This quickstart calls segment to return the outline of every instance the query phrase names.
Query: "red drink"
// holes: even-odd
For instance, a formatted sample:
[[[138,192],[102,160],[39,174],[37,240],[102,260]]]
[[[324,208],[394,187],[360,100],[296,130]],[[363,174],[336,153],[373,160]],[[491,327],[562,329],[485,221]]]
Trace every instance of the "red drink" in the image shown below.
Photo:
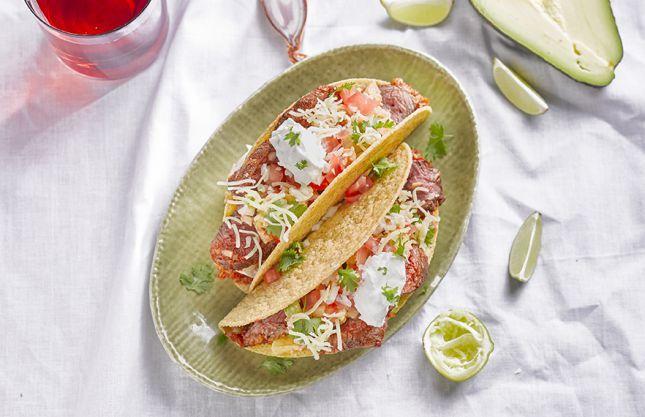
[[[153,61],[165,38],[167,30],[167,18],[165,0],[25,0],[28,6],[40,21],[42,27],[61,60],[69,67],[83,74],[98,78],[115,79],[126,77],[135,73],[146,67]]]
[[[125,25],[138,16],[147,4],[149,0],[38,0],[38,4],[44,16],[49,24],[58,29],[67,32],[80,35],[97,35],[104,34]]]

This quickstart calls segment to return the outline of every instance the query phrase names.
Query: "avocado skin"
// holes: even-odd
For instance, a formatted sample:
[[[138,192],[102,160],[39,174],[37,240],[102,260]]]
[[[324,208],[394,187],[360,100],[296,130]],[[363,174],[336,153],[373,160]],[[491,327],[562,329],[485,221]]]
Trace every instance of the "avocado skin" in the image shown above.
[[[601,88],[610,84],[615,77],[615,71],[622,60],[624,53],[623,48],[623,44],[613,11],[611,7],[611,1],[607,0],[611,21],[616,30],[618,45],[620,53],[619,57],[613,67],[612,76],[606,83],[599,83],[595,84],[582,79],[578,79],[571,74],[564,71],[556,65],[548,60],[539,52],[515,39],[501,28],[497,26],[494,22],[479,5],[477,0],[469,0],[474,9],[499,33],[508,39],[513,41],[539,57],[547,63],[567,76],[575,81],[592,87]]]

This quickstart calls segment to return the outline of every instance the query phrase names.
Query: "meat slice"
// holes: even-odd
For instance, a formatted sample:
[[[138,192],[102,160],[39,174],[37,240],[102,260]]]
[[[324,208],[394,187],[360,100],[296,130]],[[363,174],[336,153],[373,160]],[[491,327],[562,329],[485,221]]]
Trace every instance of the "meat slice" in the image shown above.
[[[349,318],[341,326],[341,333],[343,348],[345,350],[356,348],[361,348],[376,347],[380,346],[384,338],[387,323],[381,327],[376,327],[370,326],[361,320]],[[329,340],[332,347],[336,349],[337,343],[336,334],[332,334]]]
[[[289,112],[304,109],[304,110],[314,108],[318,100],[322,100],[326,98],[335,91],[335,87],[328,85],[323,86],[320,86],[315,89],[301,98],[290,107],[284,111],[278,120],[277,125],[278,126],[287,119],[291,118],[304,127],[309,127],[310,125],[304,118],[291,116]]]
[[[410,251],[405,265],[406,273],[406,281],[402,290],[403,295],[412,292],[419,288],[426,278],[428,263],[428,259],[426,255],[419,246],[413,246]]]
[[[428,100],[413,89],[400,78],[396,78],[388,85],[378,86],[381,94],[383,107],[389,110],[392,120],[399,123],[421,106],[428,104]]]
[[[445,201],[445,197],[441,183],[441,175],[439,170],[435,168],[427,161],[415,150],[414,157],[409,176],[404,189],[410,191],[420,187],[425,190],[418,190],[416,194],[423,208],[431,212],[437,208]]]
[[[285,312],[282,310],[264,319],[252,323],[246,330],[243,337],[244,342],[244,346],[252,346],[269,343],[283,335],[287,334],[287,329],[286,316]]]
[[[252,283],[253,278],[247,275],[245,275],[234,270],[220,268],[218,277],[221,279],[231,279],[235,282],[242,285],[247,286]]]
[[[240,247],[236,249],[236,236],[232,227],[229,227],[227,223],[222,223],[215,237],[211,243],[210,250],[210,254],[213,261],[220,269],[220,277],[232,277],[230,274],[236,270],[240,270],[258,263],[260,254],[257,250],[251,257],[246,258],[254,248],[254,242],[246,248],[246,238],[249,234],[242,234],[240,237]],[[265,243],[259,238],[264,260],[275,247],[277,243],[273,241]],[[243,230],[255,232],[255,227],[247,224],[243,222],[239,223],[231,220],[231,224],[236,226],[239,231]]]
[[[256,182],[261,178],[261,169],[262,165],[268,163],[270,154],[276,151],[270,142],[265,141],[256,148],[252,150],[238,170],[231,175],[228,179],[230,181],[237,181],[249,178]]]

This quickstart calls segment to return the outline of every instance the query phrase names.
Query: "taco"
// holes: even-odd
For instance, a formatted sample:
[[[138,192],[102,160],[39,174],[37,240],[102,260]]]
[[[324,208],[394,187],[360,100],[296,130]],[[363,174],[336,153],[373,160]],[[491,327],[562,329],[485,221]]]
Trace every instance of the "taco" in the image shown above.
[[[431,112],[428,100],[400,79],[391,82],[369,79],[352,79],[321,86],[296,101],[277,118],[233,168],[227,180],[217,184],[227,186],[223,222],[210,245],[211,258],[219,270],[219,278],[232,279],[245,293],[254,288],[263,278],[269,281],[277,279],[282,271],[267,273],[291,243],[303,239],[329,208],[343,198],[344,190],[351,188],[356,197],[368,188],[366,182],[355,183],[371,163],[393,151]]]
[[[264,355],[286,357],[320,356],[350,349],[380,346],[385,334],[388,319],[395,315],[415,290],[423,284],[436,242],[439,222],[439,206],[445,201],[439,171],[406,144],[401,144],[393,154],[375,164],[369,174],[374,182],[373,186],[355,201],[343,201],[336,210],[331,211],[305,240],[293,244],[283,255],[293,267],[278,280],[272,283],[264,282],[244,298],[218,325],[225,335],[239,346]]]

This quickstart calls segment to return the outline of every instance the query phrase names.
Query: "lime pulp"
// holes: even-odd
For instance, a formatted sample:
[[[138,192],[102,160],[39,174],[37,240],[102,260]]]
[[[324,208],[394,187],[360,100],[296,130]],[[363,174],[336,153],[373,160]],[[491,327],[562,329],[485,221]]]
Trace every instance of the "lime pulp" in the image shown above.
[[[548,106],[544,99],[524,80],[497,58],[494,58],[493,65],[493,75],[495,83],[504,96],[516,107],[525,113],[534,116],[543,114],[548,110]]]
[[[424,351],[429,361],[439,373],[448,379],[455,382],[465,381],[479,372],[486,364],[494,348],[494,345],[486,328],[480,320],[468,311],[455,309],[439,314],[429,325],[423,335],[423,343]]]

